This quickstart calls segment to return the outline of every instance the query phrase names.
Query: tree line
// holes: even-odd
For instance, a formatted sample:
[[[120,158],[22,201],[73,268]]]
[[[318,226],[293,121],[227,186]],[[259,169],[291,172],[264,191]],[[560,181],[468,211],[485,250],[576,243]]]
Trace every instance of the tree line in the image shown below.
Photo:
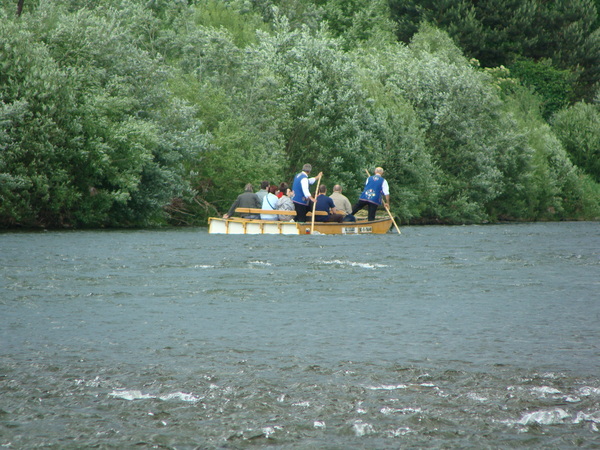
[[[351,201],[356,199],[364,182],[365,168],[384,167],[391,187],[393,213],[404,223],[480,223],[507,220],[598,220],[600,216],[600,32],[596,1],[589,0],[555,1],[496,1],[270,0],[110,0],[30,0],[3,3],[0,9],[0,227],[116,227],[205,224],[208,217],[224,213],[246,183],[290,181],[306,162],[324,173],[324,184],[341,184]]]

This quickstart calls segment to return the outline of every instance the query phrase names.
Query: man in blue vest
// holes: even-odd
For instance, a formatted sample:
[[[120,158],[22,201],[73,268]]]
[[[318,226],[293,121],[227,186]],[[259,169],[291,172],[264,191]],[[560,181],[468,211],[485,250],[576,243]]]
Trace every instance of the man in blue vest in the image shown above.
[[[387,182],[383,177],[384,169],[378,166],[375,170],[375,174],[369,177],[366,181],[365,187],[356,204],[353,208],[351,214],[353,215],[366,206],[368,206],[368,220],[371,221],[375,220],[377,209],[382,203],[382,199],[386,207],[389,208],[389,186]]]
[[[306,216],[310,208],[310,204],[315,201],[309,190],[309,185],[316,183],[314,182],[322,177],[322,171],[315,177],[310,178],[308,177],[313,167],[309,164],[304,164],[302,171],[295,176],[292,189],[294,193],[293,201],[296,212],[296,222],[306,222]]]

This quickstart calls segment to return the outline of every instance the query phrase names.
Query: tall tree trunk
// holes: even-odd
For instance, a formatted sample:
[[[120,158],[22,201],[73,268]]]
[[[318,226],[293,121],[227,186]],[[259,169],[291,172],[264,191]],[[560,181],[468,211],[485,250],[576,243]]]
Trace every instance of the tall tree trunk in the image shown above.
[[[22,12],[24,0],[19,0],[17,6],[17,17],[21,17],[20,16]]]

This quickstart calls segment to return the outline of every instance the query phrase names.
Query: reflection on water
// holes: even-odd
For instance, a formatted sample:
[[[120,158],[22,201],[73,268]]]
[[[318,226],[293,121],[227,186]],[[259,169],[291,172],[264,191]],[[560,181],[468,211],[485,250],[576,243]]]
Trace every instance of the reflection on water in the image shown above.
[[[0,233],[0,445],[8,447],[162,446],[169,448],[212,448],[272,445],[283,447],[375,448],[404,447],[594,447],[600,438],[599,324],[600,314],[600,228],[596,222],[459,227],[407,227],[402,235],[362,236],[210,236],[203,230]]]

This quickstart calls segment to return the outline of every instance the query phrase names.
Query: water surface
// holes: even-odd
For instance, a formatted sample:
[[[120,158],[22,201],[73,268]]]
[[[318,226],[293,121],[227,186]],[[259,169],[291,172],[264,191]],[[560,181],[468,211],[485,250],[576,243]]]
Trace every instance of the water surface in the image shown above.
[[[204,229],[152,231],[91,231],[0,234],[0,445],[11,448],[52,447],[60,448],[99,447],[236,448],[271,446],[282,448],[509,447],[597,448],[600,443],[600,224],[596,223],[554,223],[455,227],[405,227],[401,235],[361,236],[209,236]]]

